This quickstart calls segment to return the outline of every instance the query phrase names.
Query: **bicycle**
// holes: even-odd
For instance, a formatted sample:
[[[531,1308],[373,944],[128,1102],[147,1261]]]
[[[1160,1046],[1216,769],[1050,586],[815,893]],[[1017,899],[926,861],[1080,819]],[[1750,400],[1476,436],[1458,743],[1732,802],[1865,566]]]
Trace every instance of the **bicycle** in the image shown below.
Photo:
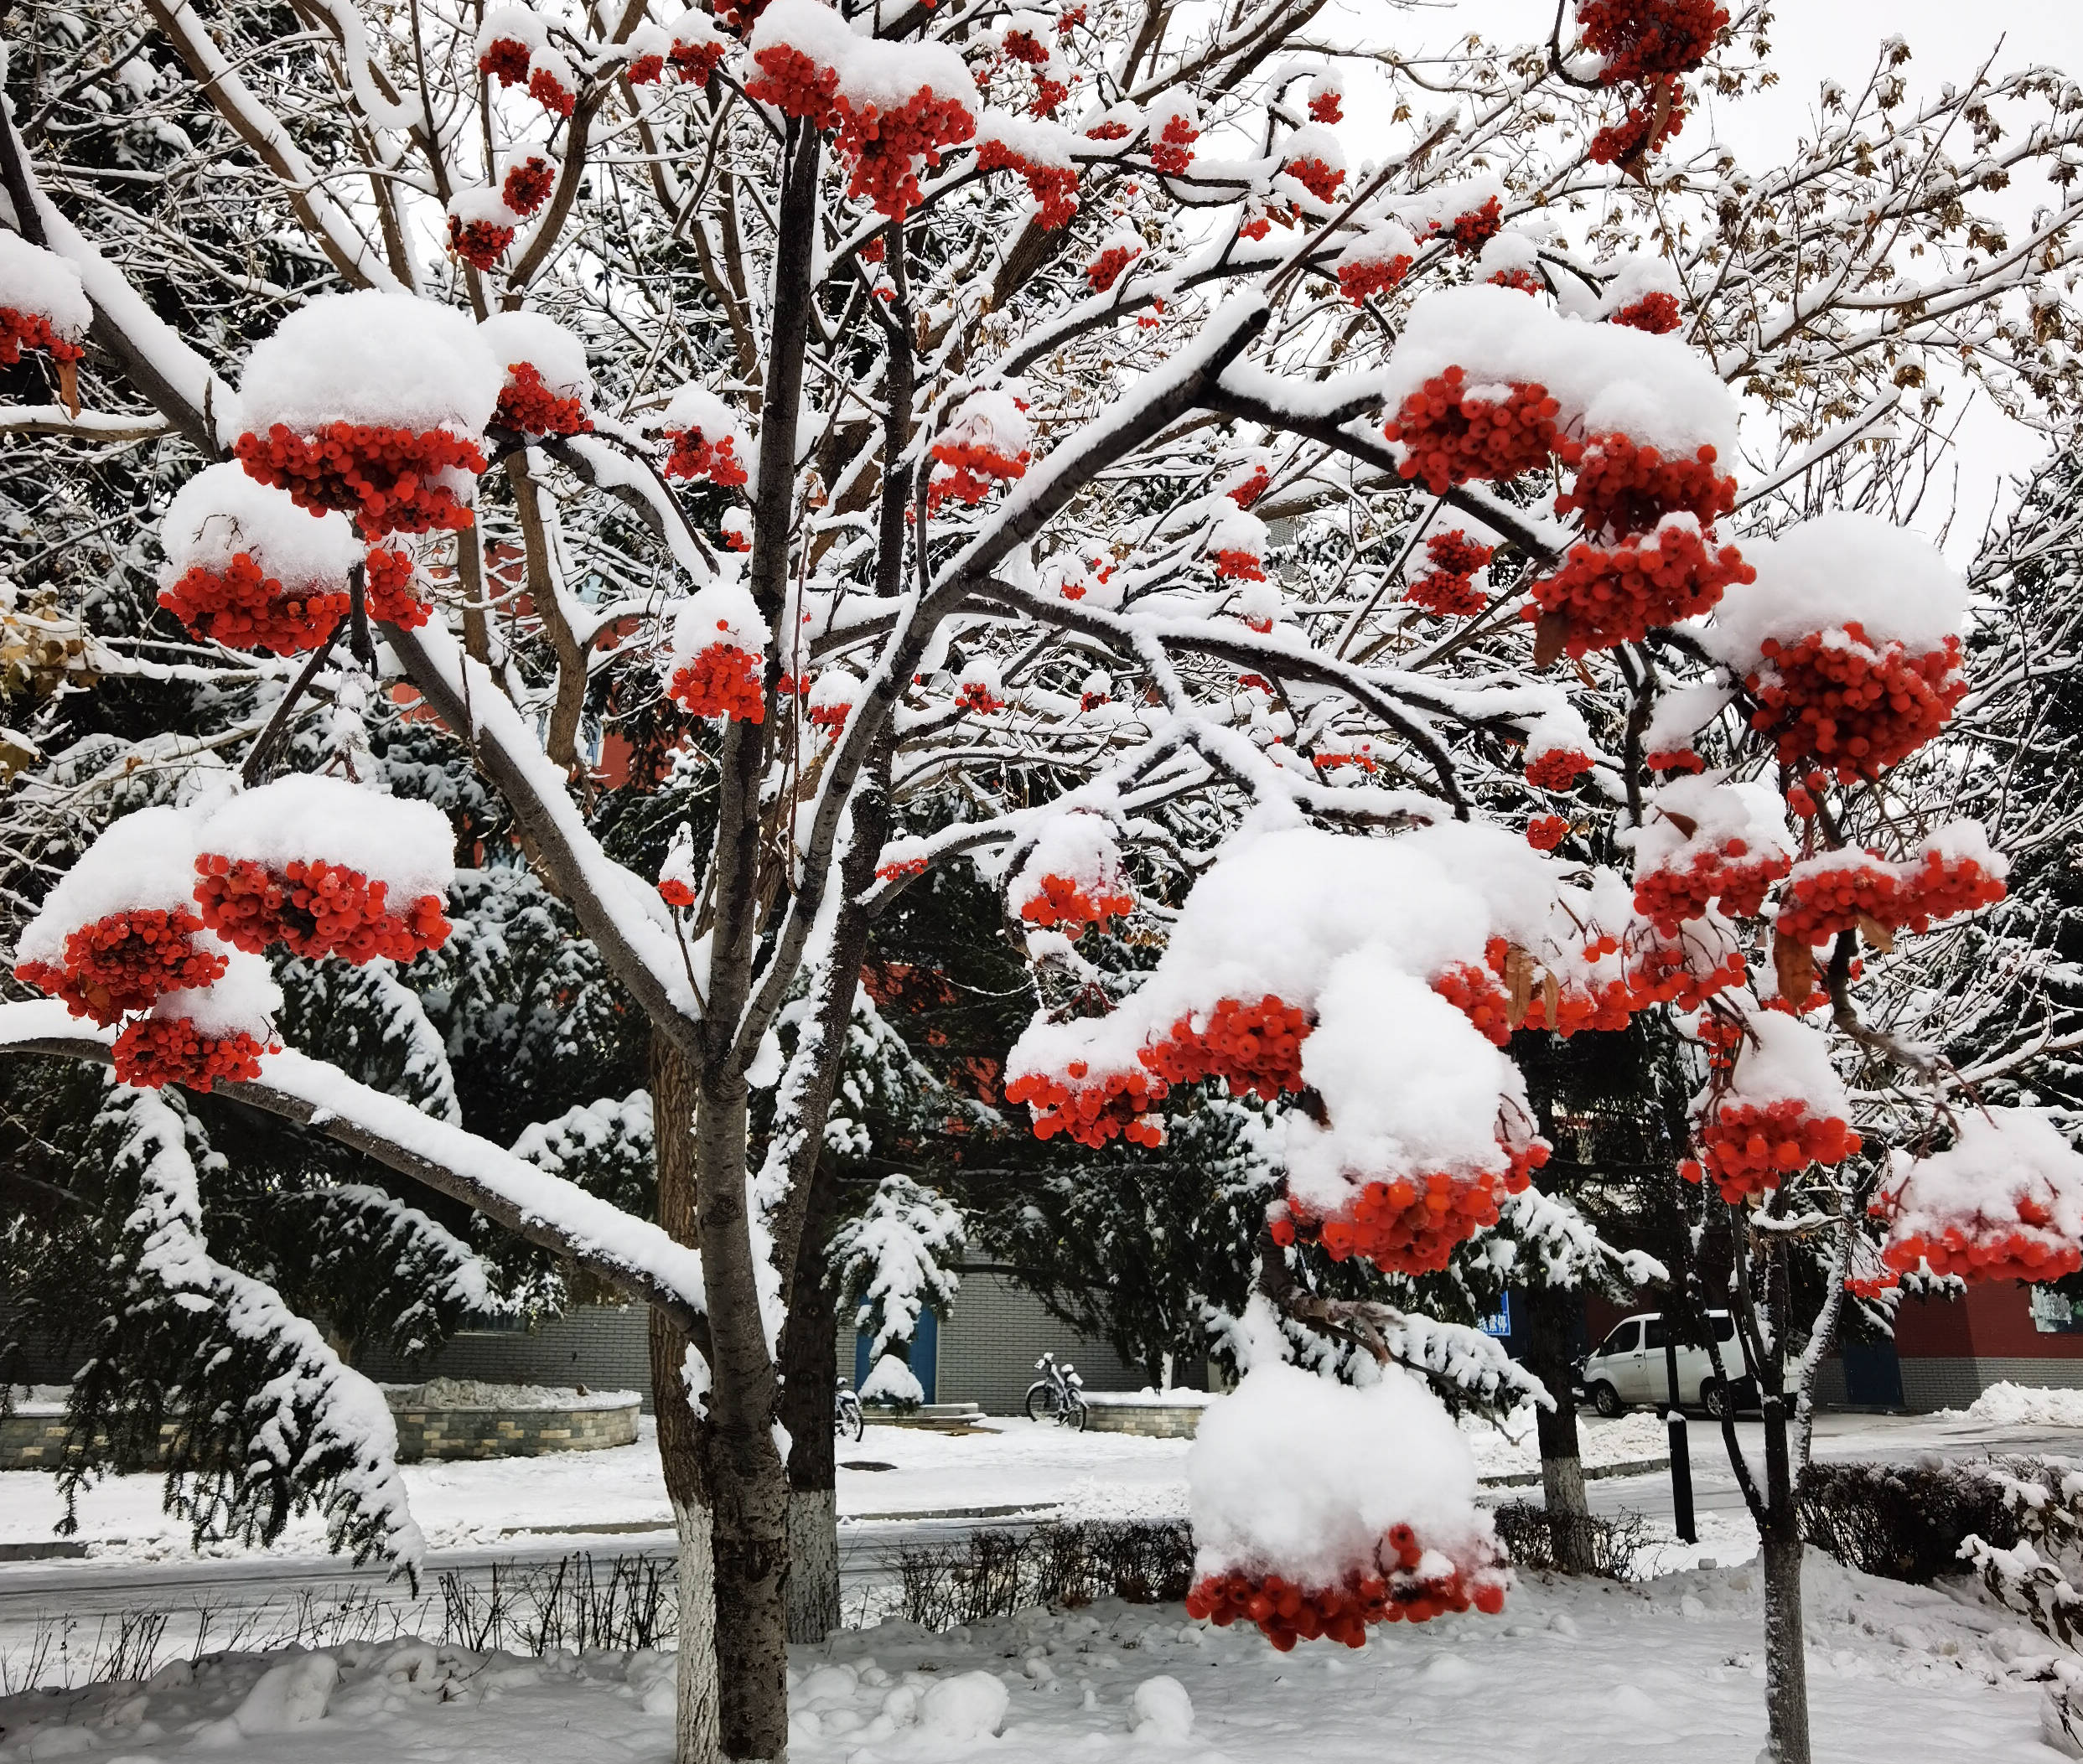
[[[860,1399],[847,1380],[841,1379],[835,1393],[834,1436],[843,1438],[850,1436],[857,1444],[863,1439],[864,1432],[864,1415]]]
[[[1081,1394],[1081,1379],[1068,1362],[1059,1368],[1052,1353],[1044,1353],[1035,1367],[1044,1375],[1027,1389],[1024,1411],[1030,1420],[1049,1420],[1075,1430],[1085,1430],[1089,1410]]]

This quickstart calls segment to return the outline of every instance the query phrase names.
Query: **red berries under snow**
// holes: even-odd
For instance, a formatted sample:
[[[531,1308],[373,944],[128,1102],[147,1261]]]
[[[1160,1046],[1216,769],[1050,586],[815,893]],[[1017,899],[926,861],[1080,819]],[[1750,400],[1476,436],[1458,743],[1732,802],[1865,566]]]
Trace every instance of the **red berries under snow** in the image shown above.
[[[57,365],[62,400],[69,410],[77,411],[75,368],[85,354],[80,342],[93,323],[93,312],[77,272],[67,261],[12,232],[0,233],[0,365],[14,366],[24,348],[47,353]]]
[[[1520,612],[1530,622],[1547,615],[1560,620],[1564,653],[1575,656],[1642,639],[1650,629],[1672,626],[1715,608],[1729,585],[1753,582],[1756,573],[1733,545],[1713,549],[1688,515],[1675,515],[1644,538],[1631,536],[1609,548],[1582,544],[1573,546],[1556,573],[1531,583],[1530,604]]]
[[[751,449],[750,440],[734,412],[705,386],[692,381],[678,389],[654,422],[669,444],[669,455],[661,470],[667,479],[705,479],[723,488],[735,488],[747,484]]]
[[[1469,391],[1465,370],[1454,365],[1407,397],[1384,432],[1388,440],[1402,442],[1406,453],[1397,469],[1404,479],[1421,479],[1435,495],[1472,479],[1508,479],[1544,465],[1552,453],[1573,458],[1576,445],[1563,439],[1556,424],[1561,405],[1540,385],[1514,385],[1501,400]]]
[[[676,621],[667,665],[667,695],[691,715],[754,723],[764,722],[765,654],[770,634],[749,591],[735,581],[718,581],[701,590],[687,603]]]
[[[1466,617],[1481,612],[1488,603],[1483,590],[1474,582],[1474,573],[1488,566],[1494,555],[1494,548],[1469,541],[1462,529],[1432,535],[1426,542],[1431,569],[1409,583],[1403,598],[1439,616]]]
[[[957,409],[951,422],[934,438],[930,453],[944,469],[935,473],[929,484],[930,504],[935,505],[946,496],[972,505],[981,501],[997,484],[1013,482],[1023,475],[1031,459],[1032,431],[1018,401],[1007,391],[990,388],[970,395]]]
[[[1872,1209],[1889,1225],[1880,1260],[1891,1272],[1908,1275],[1926,1264],[1932,1273],[1976,1281],[2005,1279],[2048,1282],[2083,1269],[2083,1161],[2062,1130],[2039,1110],[1960,1110],[1951,1149],[1915,1161],[1900,1153]]]
[[[1899,642],[1873,643],[1862,623],[1854,620],[1836,630],[1815,632],[1790,642],[1767,637],[1761,646],[1762,664],[1746,680],[1759,703],[1751,723],[1773,742],[1783,763],[1799,765],[1814,760],[1833,770],[1842,782],[1875,778],[1931,739],[1943,727],[1966,691],[1959,639],[1949,634],[1939,649],[1915,654]]]
[[[1080,810],[1052,817],[1044,825],[1033,849],[1008,890],[1008,903],[1023,921],[1046,929],[1059,929],[1075,939],[1090,925],[1105,932],[1110,918],[1132,912],[1137,902],[1122,874],[1120,856],[1110,828],[1101,816]]]

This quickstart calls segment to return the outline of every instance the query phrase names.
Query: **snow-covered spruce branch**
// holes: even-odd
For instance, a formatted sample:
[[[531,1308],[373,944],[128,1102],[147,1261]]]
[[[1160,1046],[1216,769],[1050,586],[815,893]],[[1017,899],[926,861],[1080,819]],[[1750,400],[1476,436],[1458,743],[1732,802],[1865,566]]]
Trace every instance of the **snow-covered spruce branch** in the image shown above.
[[[407,1177],[470,1207],[520,1238],[553,1251],[658,1308],[690,1334],[700,1333],[706,1302],[700,1254],[671,1240],[658,1229],[457,1126],[432,1118],[402,1100],[355,1082],[328,1064],[287,1050],[266,1058],[260,1079],[221,1083],[225,1094],[360,1151]],[[54,1055],[106,1063],[111,1058],[111,1039],[85,1032],[56,1001],[0,1004],[0,1053]]]

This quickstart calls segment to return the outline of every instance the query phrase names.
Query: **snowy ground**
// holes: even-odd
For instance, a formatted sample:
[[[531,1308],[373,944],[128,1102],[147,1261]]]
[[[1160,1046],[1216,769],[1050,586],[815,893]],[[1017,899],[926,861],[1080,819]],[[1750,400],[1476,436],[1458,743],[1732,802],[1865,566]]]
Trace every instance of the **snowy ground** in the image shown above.
[[[1049,1510],[1085,1518],[1179,1517],[1186,1509],[1184,1463],[1189,1441],[1070,1430],[1020,1419],[991,1419],[975,1430],[951,1434],[914,1428],[871,1425],[863,1442],[839,1441],[838,1502],[842,1518]],[[671,1528],[650,1420],[645,1420],[635,1446],[585,1453],[411,1466],[403,1471],[416,1517],[437,1551],[483,1547],[520,1536],[620,1534]],[[108,1478],[85,1493],[79,1503],[80,1537],[98,1560],[172,1560],[189,1554],[188,1529],[161,1511],[163,1479],[155,1474]],[[0,1476],[0,1545],[49,1541],[63,1509],[52,1476],[22,1471]],[[1586,1461],[1595,1464],[1652,1459],[1665,1452],[1662,1425],[1645,1413],[1609,1422],[1584,1418]],[[1520,1473],[1538,1468],[1530,1430],[1516,1443],[1489,1426],[1470,1426],[1469,1437],[1485,1474]],[[272,1554],[296,1557],[323,1553],[323,1529],[309,1518],[293,1523]]]
[[[1751,1764],[1764,1739],[1759,1600],[1754,1569],[1676,1575],[1641,1586],[1522,1583],[1497,1619],[1471,1617],[1381,1632],[1356,1653],[1323,1642],[1277,1655],[1256,1635],[1186,1622],[1179,1607],[1097,1606],[1084,1613],[1029,1616],[940,1637],[891,1624],[796,1652],[791,1756],[801,1764],[1061,1764],[1064,1760],[1290,1764],[1303,1734],[1314,1764],[1472,1764],[1495,1759],[1577,1764],[1683,1757],[1690,1764]],[[117,1764],[149,1764],[198,1748],[274,1764],[367,1764],[376,1758],[476,1764],[552,1756],[559,1764],[664,1764],[669,1756],[670,1658],[654,1655],[479,1656],[402,1642],[175,1664],[151,1683],[0,1699],[0,1760],[8,1764],[87,1755]],[[1935,1592],[1861,1577],[1813,1556],[1808,1575],[1809,1646],[1817,1755],[1837,1764],[2044,1764],[2035,1679],[2049,1647],[2008,1618]]]

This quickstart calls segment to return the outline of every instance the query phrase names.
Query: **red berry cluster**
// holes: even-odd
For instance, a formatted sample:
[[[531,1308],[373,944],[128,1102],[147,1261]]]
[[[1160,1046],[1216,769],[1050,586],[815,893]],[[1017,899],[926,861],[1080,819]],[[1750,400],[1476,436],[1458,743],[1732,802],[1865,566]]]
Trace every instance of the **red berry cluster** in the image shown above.
[[[671,675],[667,694],[693,716],[725,716],[734,722],[759,723],[764,721],[763,660],[759,654],[720,641],[702,649]]]
[[[928,169],[939,165],[941,149],[972,139],[976,131],[972,111],[955,98],[940,99],[928,85],[915,92],[900,106],[883,110],[873,103],[856,104],[842,93],[837,101],[840,126],[834,146],[841,158],[852,162],[848,195],[869,199],[878,212],[899,220],[920,199],[921,189],[913,163],[921,158]]]
[[[806,119],[820,130],[829,128],[837,119],[838,70],[823,66],[791,45],[780,43],[761,49],[754,58],[757,71],[744,84],[746,96],[759,101],[773,104],[787,116]],[[728,23],[719,11],[718,23]]]
[[[1240,549],[1221,549],[1212,552],[1215,576],[1219,578],[1252,581],[1264,581],[1266,577],[1261,556],[1251,551]]]
[[[671,450],[662,470],[667,479],[705,479],[723,488],[743,486],[748,480],[748,471],[734,453],[735,436],[725,435],[719,442],[710,443],[698,427],[664,432]]]
[[[1234,485],[1225,492],[1240,509],[1248,510],[1270,488],[1270,470],[1263,463],[1253,465],[1251,476],[1242,482]]]
[[[1878,858],[1869,858],[1854,866],[1805,871],[1788,882],[1775,923],[1778,933],[1816,945],[1825,944],[1842,932],[1858,929],[1862,916],[1891,929],[1900,922],[1901,887],[1894,866]]]
[[[985,142],[977,150],[976,163],[981,170],[1010,169],[1021,173],[1038,207],[1034,222],[1046,231],[1060,229],[1076,218],[1078,177],[1075,168],[1036,164],[1023,158],[1004,142],[996,139]]]
[[[1645,755],[1644,762],[1651,772],[1660,773],[1703,773],[1707,763],[1701,755],[1689,747],[1654,751]]]
[[[1464,531],[1458,529],[1432,536],[1428,541],[1428,552],[1432,569],[1407,585],[1404,599],[1439,616],[1464,617],[1482,612],[1487,600],[1471,579],[1475,572],[1490,564],[1495,550],[1469,540]]]
[[[977,715],[992,715],[1005,709],[1004,701],[986,684],[974,680],[961,683],[954,701],[959,710]]]
[[[493,419],[494,425],[522,434],[567,436],[592,431],[593,423],[579,396],[559,397],[547,388],[538,369],[531,362],[508,365],[506,385],[502,389]]]
[[[1328,125],[1335,125],[1342,121],[1342,94],[1334,91],[1324,91],[1311,98],[1308,111],[1312,121]]]
[[[814,725],[827,730],[835,735],[844,727],[852,707],[844,702],[807,706],[803,713],[806,720]]]
[[[1748,964],[1740,950],[1728,950],[1716,965],[1703,973],[1697,971],[1681,939],[1654,938],[1645,940],[1632,950],[1629,983],[1637,1011],[1658,1003],[1668,1003],[1682,1011],[1695,1011],[1710,996],[1744,982]]]
[[[1143,1064],[1168,1084],[1185,1084],[1211,1077],[1223,1078],[1232,1094],[1254,1094],[1267,1102],[1303,1089],[1300,1048],[1313,1028],[1305,1011],[1269,994],[1251,1003],[1225,997],[1212,1008],[1205,1027],[1195,1030],[1191,1016],[1179,1017],[1164,1037],[1153,1041],[1138,1053]]]
[[[925,873],[929,863],[925,858],[912,858],[893,861],[878,866],[875,873],[878,880],[887,881],[906,880]]]
[[[501,197],[510,209],[524,218],[533,215],[548,198],[555,184],[555,171],[548,161],[538,155],[533,155],[508,168],[501,185]]]
[[[1408,272],[1413,259],[1405,253],[1387,259],[1344,265],[1337,271],[1342,292],[1355,304],[1360,304],[1371,294],[1387,292],[1396,287]],[[1262,236],[1267,226],[1261,222],[1258,236]]]
[[[1526,830],[1526,835],[1529,844],[1536,850],[1547,851],[1556,849],[1569,832],[1569,823],[1563,816],[1550,815],[1533,818]]]
[[[742,37],[749,32],[765,9],[767,0],[717,0],[712,9],[718,25]]]
[[[107,915],[68,934],[60,965],[25,961],[14,970],[17,979],[64,1001],[73,1016],[88,1017],[104,1028],[111,1026],[128,1012],[148,1009],[163,994],[208,985],[224,975],[228,963],[222,953],[194,944],[194,935],[204,929],[204,921],[185,908],[170,909],[136,909]]]
[[[343,590],[307,591],[293,596],[277,579],[267,577],[248,553],[238,552],[220,573],[196,564],[158,595],[158,604],[176,615],[193,634],[237,649],[260,648],[281,655],[307,651],[319,645],[350,608],[350,597]]]
[[[1385,427],[1386,439],[1403,442],[1407,453],[1397,469],[1404,479],[1422,478],[1434,495],[1472,479],[1509,479],[1545,465],[1551,454],[1559,453],[1573,463],[1578,446],[1561,436],[1555,421],[1561,406],[1539,384],[1514,385],[1503,401],[1467,395],[1465,370],[1453,365],[1405,398],[1394,420]]]
[[[1190,1590],[1186,1602],[1187,1615],[1225,1627],[1241,1620],[1256,1623],[1277,1652],[1289,1652],[1299,1640],[1328,1639],[1355,1648],[1365,1646],[1366,1627],[1376,1623],[1428,1621],[1442,1614],[1475,1609],[1489,1616],[1502,1611],[1505,1591],[1504,1579],[1494,1572],[1467,1573],[1459,1566],[1436,1580],[1417,1580],[1413,1572],[1423,1552],[1407,1525],[1392,1527],[1384,1551],[1395,1554],[1400,1572],[1350,1575],[1341,1585],[1307,1590],[1276,1575],[1257,1579],[1240,1574],[1205,1577]]]
[[[1334,1262],[1357,1257],[1388,1273],[1412,1275],[1444,1270],[1455,1249],[1477,1231],[1497,1223],[1500,1189],[1516,1193],[1528,1186],[1528,1177],[1516,1170],[1504,1173],[1483,1170],[1466,1177],[1441,1172],[1369,1182],[1338,1215],[1320,1218],[1290,1196],[1288,1219],[1272,1219],[1268,1227],[1277,1243],[1318,1240]]]
[[[696,897],[692,887],[685,880],[676,877],[661,879],[657,886],[657,892],[668,906],[682,911],[695,905]]]
[[[1345,173],[1343,168],[1334,168],[1314,156],[1304,156],[1286,162],[1282,168],[1282,173],[1299,183],[1320,201],[1327,204],[1335,200],[1337,190],[1345,179]]]
[[[1153,1147],[1163,1142],[1163,1129],[1149,1116],[1150,1105],[1168,1094],[1164,1080],[1144,1071],[1111,1072],[1089,1082],[1089,1068],[1081,1061],[1069,1063],[1067,1084],[1042,1073],[1020,1074],[1008,1082],[1004,1093],[1008,1101],[1025,1104],[1033,1114],[1033,1132],[1043,1141],[1062,1131],[1078,1143],[1096,1150],[1118,1136],[1132,1143]]]
[[[265,1045],[241,1030],[225,1037],[208,1037],[189,1018],[146,1017],[135,1018],[117,1039],[112,1051],[115,1074],[121,1082],[138,1088],[159,1088],[168,1084],[179,1084],[204,1093],[210,1092],[217,1080],[243,1081],[259,1078],[261,1055],[280,1051],[278,1044]]]
[[[421,432],[335,421],[309,436],[298,436],[281,423],[263,434],[241,435],[234,450],[251,477],[288,493],[298,505],[314,511],[337,510],[350,514],[365,535],[467,529],[473,522],[472,512],[437,475],[458,468],[474,474],[484,472],[487,461],[475,443],[439,428]]]
[[[1884,1264],[1897,1275],[1917,1271],[1919,1262],[1927,1262],[1934,1274],[1973,1281],[2007,1280],[2040,1282],[2059,1280],[2083,1269],[2083,1248],[2050,1232],[2051,1213],[2029,1195],[2017,1203],[2018,1223],[2007,1229],[2003,1223],[1978,1215],[1969,1226],[1950,1224],[1936,1234],[1911,1234],[1889,1239],[1879,1252]]]
[[[365,603],[370,618],[411,630],[427,623],[431,608],[412,592],[416,569],[412,556],[406,551],[375,547],[367,553],[365,568]]]
[[[1435,234],[1443,230],[1453,245],[1458,256],[1464,257],[1476,256],[1502,229],[1502,214],[1499,198],[1491,195],[1479,209],[1460,215],[1443,228],[1435,221],[1428,230]]]
[[[1142,254],[1137,248],[1124,245],[1114,245],[1103,249],[1086,266],[1084,275],[1094,293],[1103,293],[1110,290],[1127,267]]]
[[[1127,914],[1135,908],[1135,896],[1123,889],[1089,893],[1075,881],[1054,874],[1040,878],[1041,893],[1027,900],[1020,908],[1021,919],[1046,928],[1062,927],[1074,940],[1089,926],[1096,926],[1104,934],[1111,918]]]
[[[1161,174],[1174,177],[1188,171],[1194,156],[1193,148],[1200,131],[1187,116],[1174,112],[1168,121],[1160,137],[1152,144],[1151,158],[1153,168]],[[1298,168],[1291,165],[1286,169],[1295,173]]]
[[[1039,118],[1053,118],[1070,93],[1070,86],[1044,73],[1037,75],[1035,93],[1029,106],[1029,114]]]
[[[345,866],[319,860],[290,860],[279,873],[256,861],[207,853],[197,859],[196,898],[205,924],[236,948],[256,954],[277,941],[301,956],[339,955],[356,964],[381,957],[406,963],[446,942],[451,929],[438,895],[423,894],[392,912],[388,901],[388,884]]]
[[[448,234],[450,250],[479,272],[490,272],[515,240],[516,227],[481,219],[465,220],[453,214],[448,219]]]
[[[528,81],[528,94],[556,116],[568,118],[575,110],[575,94],[566,89],[548,68],[536,67],[531,70]]]
[[[1736,480],[1716,473],[1716,450],[1702,445],[1692,458],[1665,458],[1656,447],[1639,447],[1624,434],[1600,433],[1586,443],[1571,489],[1555,501],[1557,514],[1578,513],[1587,535],[1611,536],[1651,532],[1666,515],[1689,511],[1704,528],[1735,508]]]
[[[1686,91],[1681,84],[1674,80],[1652,81],[1644,102],[1631,106],[1621,122],[1600,129],[1592,141],[1588,157],[1595,163],[1627,167],[1657,150],[1681,131],[1686,116]]]
[[[84,358],[84,349],[58,337],[44,316],[0,305],[0,365],[16,365],[23,348],[44,349],[59,362],[75,362]]]
[[[1737,917],[1754,917],[1760,912],[1764,894],[1773,883],[1789,874],[1792,860],[1782,853],[1766,851],[1754,854],[1748,841],[1737,836],[1695,853],[1684,868],[1658,867],[1639,878],[1634,891],[1635,907],[1665,937],[1676,937],[1684,920],[1702,918],[1710,903],[1718,898],[1723,913]]]
[[[1790,644],[1770,638],[1760,646],[1767,665],[1749,675],[1747,682],[1760,702],[1751,723],[1774,741],[1782,763],[1799,764],[1812,759],[1832,768],[1841,783],[1873,779],[1927,742],[1944,726],[1966,690],[1958,639],[1949,635],[1940,649],[1913,655],[1899,641],[1874,646],[1857,621],[1845,625],[1849,647],[1817,632]]]
[[[492,40],[478,59],[477,68],[480,75],[496,79],[503,87],[526,82],[533,52],[528,44],[514,39],[501,38]]]
[[[1679,1172],[1689,1181],[1700,1182],[1703,1174],[1712,1174],[1725,1201],[1738,1205],[1751,1196],[1769,1193],[1781,1180],[1816,1163],[1835,1164],[1857,1154],[1862,1140],[1841,1117],[1814,1117],[1800,1099],[1786,1099],[1762,1105],[1724,1099],[1700,1131],[1702,1160],[1682,1161]]]
[[[665,55],[661,53],[640,54],[630,60],[627,70],[627,78],[632,87],[658,82],[665,68]]]
[[[1605,59],[1599,80],[1606,85],[1691,71],[1702,62],[1719,32],[1729,23],[1730,13],[1710,0],[1578,0],[1578,18],[1586,47]]]
[[[1921,934],[1932,922],[1995,904],[2006,898],[2004,882],[1989,872],[1971,855],[1950,859],[1939,851],[1929,850],[1915,869],[1901,877],[1902,914],[1900,923]]]
[[[1016,457],[989,446],[945,439],[935,442],[930,448],[932,458],[951,469],[946,476],[936,475],[929,485],[929,501],[934,506],[948,495],[972,506],[982,501],[999,483],[1014,481],[1023,474],[1031,459],[1031,453],[1023,448]]]
[[[1109,119],[1103,121],[1086,132],[1086,138],[1103,141],[1125,138],[1132,132],[1127,124],[1117,119]]]
[[[1573,657],[1643,639],[1650,630],[1676,624],[1715,607],[1728,584],[1754,582],[1755,572],[1733,545],[1711,551],[1700,534],[1676,525],[1654,535],[1650,546],[1631,536],[1609,550],[1583,544],[1573,545],[1558,572],[1531,585],[1531,603],[1520,612],[1529,623],[1552,613],[1564,618],[1564,650]]]
[[[1460,1011],[1485,1037],[1500,1048],[1508,1045],[1511,1034],[1510,996],[1490,970],[1471,963],[1456,963],[1432,980],[1431,990]],[[1567,822],[1559,823],[1566,832]]]
[[[723,58],[725,45],[708,39],[689,42],[674,42],[670,51],[670,59],[681,84],[705,85],[715,74]]]
[[[1655,334],[1666,334],[1676,329],[1682,320],[1677,297],[1666,292],[1656,291],[1647,293],[1610,313],[1607,322]]]
[[[1546,983],[1532,991],[1521,1027],[1529,1030],[1550,1030],[1566,1040],[1580,1030],[1613,1031],[1624,1029],[1638,1002],[1625,977],[1605,979],[1592,976],[1587,985],[1555,983],[1552,990]],[[1492,975],[1501,979],[1507,974],[1511,947],[1505,938],[1495,937],[1485,944],[1485,961]],[[1585,951],[1592,959],[1614,951],[1619,944],[1607,937],[1595,941]],[[1547,1161],[1544,1149],[1531,1167]]]
[[[1023,29],[1013,28],[1007,31],[1002,40],[1003,52],[1015,60],[1031,66],[1046,66],[1050,58],[1050,50],[1030,33]]]
[[[1522,267],[1512,266],[1496,272],[1487,278],[1489,284],[1502,287],[1531,295],[1538,295],[1547,292],[1546,283],[1533,272]]]
[[[1592,769],[1595,762],[1590,756],[1573,749],[1558,748],[1546,750],[1527,765],[1524,774],[1528,783],[1544,790],[1558,791],[1571,788],[1578,776]]]

